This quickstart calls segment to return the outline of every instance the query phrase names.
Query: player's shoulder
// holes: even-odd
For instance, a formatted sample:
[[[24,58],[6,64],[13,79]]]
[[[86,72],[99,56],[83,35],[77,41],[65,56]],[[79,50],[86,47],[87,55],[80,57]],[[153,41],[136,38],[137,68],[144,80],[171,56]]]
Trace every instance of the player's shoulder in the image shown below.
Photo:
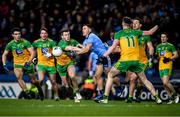
[[[170,46],[175,46],[171,43],[167,42],[167,45]]]
[[[54,40],[50,38],[46,39],[51,42],[54,42]]]
[[[42,40],[39,38],[35,40],[34,43],[39,42]]]
[[[14,39],[9,42],[6,44],[11,44],[15,43],[15,40]]]

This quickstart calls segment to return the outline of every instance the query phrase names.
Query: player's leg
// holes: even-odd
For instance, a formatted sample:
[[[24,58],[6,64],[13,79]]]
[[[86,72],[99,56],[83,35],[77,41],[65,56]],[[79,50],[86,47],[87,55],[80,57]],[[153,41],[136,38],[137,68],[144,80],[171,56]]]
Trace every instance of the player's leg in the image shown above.
[[[133,100],[133,96],[135,88],[137,76],[135,73],[128,71],[126,73],[126,78],[124,79],[129,79],[129,95],[127,100],[126,101],[127,103],[131,103]]]
[[[82,97],[79,92],[78,84],[76,74],[76,70],[74,65],[72,64],[73,65],[69,65],[67,69],[68,74],[71,79],[73,87],[73,90],[75,102],[80,102],[80,99],[82,99]]]
[[[30,78],[32,84],[33,84],[37,87],[40,98],[42,101],[44,98],[44,94],[40,84],[36,79],[34,73],[28,73],[28,77]]]
[[[23,79],[22,80],[23,74],[23,69],[21,68],[16,68],[15,66],[14,71],[15,75],[18,81],[19,86],[21,87],[23,91],[22,92],[25,99],[30,99],[31,97],[29,94],[29,92],[25,83]]]
[[[139,102],[141,101],[140,98],[143,87],[143,84],[141,80],[139,79],[137,80],[136,91],[135,96],[136,100],[134,101]]]
[[[161,75],[163,84],[165,89],[167,92],[169,96],[169,100],[168,104],[172,104],[173,102],[178,103],[179,101],[179,97],[176,92],[173,86],[170,82],[169,79],[171,74],[171,70],[170,69],[166,69],[166,70],[161,71]],[[163,71],[163,75],[162,73]]]
[[[108,77],[106,83],[105,90],[103,98],[104,99],[99,101],[103,103],[108,103],[108,98],[110,91],[112,87],[113,81],[117,74],[118,75],[120,73],[118,69],[114,67],[112,67],[108,74]]]
[[[161,104],[162,102],[158,96],[153,85],[152,84],[146,77],[144,73],[145,72],[142,72],[138,73],[138,76],[143,83],[146,87],[151,93],[154,97],[157,104]]]
[[[56,81],[56,67],[54,66],[46,66],[47,74],[48,72],[50,82],[51,82],[54,93],[54,98],[57,102],[59,100],[59,96],[58,85]]]
[[[98,96],[103,94],[103,81],[102,77],[103,69],[103,65],[102,64],[98,64],[97,66],[96,64],[96,69],[94,77],[96,79],[98,94]]]
[[[44,94],[39,82],[38,81],[35,76],[34,72],[34,68],[33,70],[34,66],[32,65],[30,65],[28,69],[24,69],[24,73],[28,75],[29,79],[30,79],[32,84],[37,87],[40,98],[42,101],[44,98]]]

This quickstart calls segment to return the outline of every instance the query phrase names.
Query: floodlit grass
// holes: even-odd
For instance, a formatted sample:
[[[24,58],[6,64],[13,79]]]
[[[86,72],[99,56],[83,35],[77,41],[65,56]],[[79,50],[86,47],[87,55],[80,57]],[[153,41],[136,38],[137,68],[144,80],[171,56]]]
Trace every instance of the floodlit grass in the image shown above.
[[[180,103],[176,104],[168,105],[166,104],[158,105],[153,102],[148,102],[136,103],[128,104],[123,101],[111,101],[110,100],[108,104],[98,104],[91,100],[83,100],[79,103],[76,103],[72,100],[62,100],[58,101],[50,100],[46,100],[42,101],[38,100],[26,100],[6,99],[0,99],[0,116],[141,116],[180,116]]]

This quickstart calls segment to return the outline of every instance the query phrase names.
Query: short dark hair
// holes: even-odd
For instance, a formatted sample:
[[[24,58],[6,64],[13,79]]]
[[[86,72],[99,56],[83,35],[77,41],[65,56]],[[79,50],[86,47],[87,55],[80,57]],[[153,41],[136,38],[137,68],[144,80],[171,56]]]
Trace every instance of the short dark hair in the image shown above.
[[[40,34],[42,30],[46,31],[48,34],[48,29],[44,27],[40,29]]]
[[[163,34],[167,35],[165,36],[168,37],[168,33],[166,32],[162,32],[161,35]]]
[[[20,28],[16,27],[11,30],[11,34],[13,34],[15,31],[20,32],[21,32]]]
[[[131,25],[132,23],[132,19],[129,17],[125,16],[125,18],[124,16],[122,21],[127,24]]]
[[[144,23],[142,19],[138,17],[137,17],[132,20],[138,20],[140,24],[143,24]]]
[[[88,28],[92,29],[92,26],[89,24],[83,24],[83,26],[87,26]]]
[[[71,31],[67,28],[62,28],[64,29],[61,29],[59,33],[62,35],[64,32],[69,32]]]

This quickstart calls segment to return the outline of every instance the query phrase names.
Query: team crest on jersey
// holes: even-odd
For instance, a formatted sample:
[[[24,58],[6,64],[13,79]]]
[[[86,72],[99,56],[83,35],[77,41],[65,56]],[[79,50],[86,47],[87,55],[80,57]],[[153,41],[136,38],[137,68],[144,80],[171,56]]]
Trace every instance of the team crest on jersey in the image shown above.
[[[163,49],[161,52],[160,50],[160,55],[163,56],[165,55],[165,51]]]
[[[16,49],[16,54],[18,55],[23,53],[23,51],[19,49]]]
[[[44,54],[48,52],[48,49],[46,48],[41,48],[41,52]]]

